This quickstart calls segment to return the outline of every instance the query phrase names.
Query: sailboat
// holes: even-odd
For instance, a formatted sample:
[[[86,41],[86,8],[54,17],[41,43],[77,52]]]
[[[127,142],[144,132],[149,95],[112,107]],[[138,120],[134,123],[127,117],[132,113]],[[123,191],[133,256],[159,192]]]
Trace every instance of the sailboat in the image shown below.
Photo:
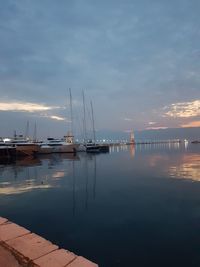
[[[78,151],[79,144],[74,143],[74,137],[72,133],[73,129],[73,123],[72,104],[72,100],[71,89],[69,89],[70,101],[70,106],[71,124],[71,128],[70,130],[65,137],[61,139],[51,138],[47,138],[47,142],[41,144],[40,149],[41,147],[41,152],[47,150],[48,152],[48,149],[50,146],[52,154],[53,153],[76,153],[77,149]]]
[[[92,101],[90,102],[91,106],[92,120],[93,136],[93,140],[88,140],[85,146],[86,146],[86,152],[96,152],[96,153],[100,152],[99,146],[100,145],[96,144],[96,136],[94,123],[94,119],[93,110]]]
[[[99,144],[96,143],[96,133],[94,121],[94,115],[92,101],[90,103],[91,108],[92,122],[93,138],[93,140],[89,140],[86,144],[85,146],[86,148],[86,152],[93,153],[105,152],[109,152],[109,145],[105,145]]]

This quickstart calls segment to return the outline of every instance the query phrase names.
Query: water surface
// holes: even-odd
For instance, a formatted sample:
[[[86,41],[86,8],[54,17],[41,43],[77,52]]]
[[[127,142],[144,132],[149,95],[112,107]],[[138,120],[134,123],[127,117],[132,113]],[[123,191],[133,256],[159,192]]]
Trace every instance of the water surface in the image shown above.
[[[200,145],[159,144],[161,145],[142,145],[134,147],[130,146],[113,147],[108,154],[91,155],[83,153],[74,156],[69,154],[45,156],[36,159],[28,158],[19,160],[14,164],[0,164],[0,215],[5,217],[21,225],[63,247],[96,262],[102,267],[134,266],[138,267],[149,266],[200,266],[200,254],[199,250],[200,240]]]

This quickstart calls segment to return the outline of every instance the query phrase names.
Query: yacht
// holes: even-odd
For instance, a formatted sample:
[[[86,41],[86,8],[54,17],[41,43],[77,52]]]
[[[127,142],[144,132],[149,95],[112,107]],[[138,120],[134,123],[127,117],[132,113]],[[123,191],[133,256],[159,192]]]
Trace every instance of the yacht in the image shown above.
[[[53,150],[51,146],[45,143],[40,143],[39,146],[38,154],[49,154],[53,152]]]
[[[18,135],[20,136],[16,136],[12,139],[8,138],[4,139],[4,142],[6,146],[12,147],[16,149],[16,156],[31,156],[37,153],[39,149],[39,147],[37,143],[34,143],[27,139],[24,139],[22,135]]]
[[[96,142],[92,142],[92,140],[91,140],[87,142],[85,146],[86,150],[86,152],[91,153],[109,152],[109,145],[107,144],[97,144]]]
[[[200,140],[193,140],[195,141],[191,141],[191,143],[195,144],[199,144],[200,142]]]
[[[78,148],[79,144],[74,143],[72,142],[68,142],[68,140],[67,138],[65,139],[47,138],[47,142],[41,144],[40,147],[41,149],[46,147],[46,149],[49,148],[51,148],[51,152],[49,153],[76,153],[76,152]]]

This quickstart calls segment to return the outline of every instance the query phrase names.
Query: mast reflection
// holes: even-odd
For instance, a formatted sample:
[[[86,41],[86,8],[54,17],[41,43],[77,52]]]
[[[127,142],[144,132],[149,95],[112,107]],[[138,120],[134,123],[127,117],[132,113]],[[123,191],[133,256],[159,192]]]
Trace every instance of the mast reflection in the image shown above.
[[[24,158],[18,161],[13,164],[0,166],[1,177],[0,184],[0,194],[5,195],[24,194],[33,191],[40,190],[61,189],[65,191],[67,196],[71,196],[69,202],[73,216],[75,216],[77,212],[77,208],[87,211],[92,203],[92,202],[96,200],[97,174],[97,168],[98,158],[100,155],[84,153],[80,155],[44,155],[39,158]]]

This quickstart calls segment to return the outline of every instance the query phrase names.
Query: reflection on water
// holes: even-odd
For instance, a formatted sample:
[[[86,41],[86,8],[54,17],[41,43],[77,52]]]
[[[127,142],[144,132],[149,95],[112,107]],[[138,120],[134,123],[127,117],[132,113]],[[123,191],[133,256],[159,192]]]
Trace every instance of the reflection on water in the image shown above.
[[[15,164],[5,165],[0,165],[0,173],[1,177],[0,182],[0,194],[16,194],[38,189],[48,189],[61,186],[60,180],[71,175],[73,179],[73,193],[75,196],[76,186],[76,173],[81,171],[83,179],[85,179],[85,207],[87,210],[88,196],[88,180],[90,175],[92,175],[94,180],[93,187],[93,196],[95,200],[96,186],[97,166],[96,155],[92,154],[85,155],[81,154],[81,159],[79,155],[67,154],[59,154],[57,155],[43,155],[38,158],[29,157],[20,159],[15,162]],[[162,144],[144,145],[129,145],[112,146],[110,149],[110,155],[122,152],[128,152],[131,158],[133,159],[137,156],[142,164],[146,166],[146,168],[154,168],[158,173],[162,169],[164,174],[168,173],[168,177],[171,177],[181,179],[190,179],[194,181],[200,181],[199,172],[200,174],[200,155],[197,153],[181,153],[177,155],[166,153],[160,153],[159,150],[165,151],[173,149],[175,151],[180,149],[180,144],[170,144],[160,143]],[[186,152],[189,145],[184,143],[183,148]],[[76,166],[76,161],[80,161],[79,166]],[[144,151],[149,151],[152,153],[147,153]],[[143,159],[139,157],[142,155]]]
[[[7,194],[5,195],[23,193],[34,190],[39,189],[48,189],[54,187],[59,187],[59,179],[61,179],[68,175],[70,171],[68,165],[68,168],[58,166],[65,160],[70,161],[75,161],[80,159],[77,155],[70,154],[60,155],[47,155],[43,156],[43,155],[39,158],[28,157],[19,159],[13,164],[4,165],[0,165],[0,173],[1,177],[0,182],[0,194]]]
[[[183,150],[187,150],[189,144],[188,141],[186,141],[182,143],[182,144],[178,142],[161,142],[149,144],[142,144],[128,145],[124,144],[118,145],[112,145],[110,148],[110,153],[114,153],[119,152],[117,153],[124,151],[129,151],[132,158],[133,156],[134,158],[136,150],[137,151],[141,151],[164,150],[179,150],[180,148]]]
[[[182,156],[180,163],[175,163],[170,166],[169,171],[170,176],[174,178],[187,179],[189,179],[195,181],[200,181],[200,154],[191,154],[187,155],[187,154]]]
[[[95,154],[81,155],[81,161],[76,164],[80,159],[79,155],[67,154],[56,154],[54,155],[43,155],[39,158],[36,159],[27,157],[17,161],[15,164],[5,165],[0,165],[0,172],[1,176],[0,183],[0,195],[11,195],[24,193],[36,190],[44,190],[56,188],[65,188],[65,189],[73,192],[72,203],[73,214],[75,214],[77,201],[76,199],[77,191],[84,188],[85,193],[84,200],[84,209],[88,210],[89,190],[91,190],[91,198],[95,199],[96,195],[96,179],[97,175],[96,156]],[[89,184],[91,179],[92,179],[92,185]],[[81,175],[81,183],[80,180],[80,173]],[[71,182],[71,177],[72,179],[72,185]]]
[[[82,153],[75,155],[70,154],[54,155],[43,155],[37,159],[31,158],[26,158],[18,161],[14,164],[0,165],[0,205],[1,215],[9,218],[65,248],[71,250],[96,262],[102,267],[145,266],[200,266],[200,261],[198,248],[200,241],[199,233],[200,209],[199,205],[200,201],[200,150],[197,146],[170,144],[152,144],[154,145],[116,146],[111,147],[109,154],[88,154]],[[197,182],[188,183],[185,179]]]
[[[130,155],[133,159],[135,155],[135,145],[131,144],[129,148],[130,150]]]

